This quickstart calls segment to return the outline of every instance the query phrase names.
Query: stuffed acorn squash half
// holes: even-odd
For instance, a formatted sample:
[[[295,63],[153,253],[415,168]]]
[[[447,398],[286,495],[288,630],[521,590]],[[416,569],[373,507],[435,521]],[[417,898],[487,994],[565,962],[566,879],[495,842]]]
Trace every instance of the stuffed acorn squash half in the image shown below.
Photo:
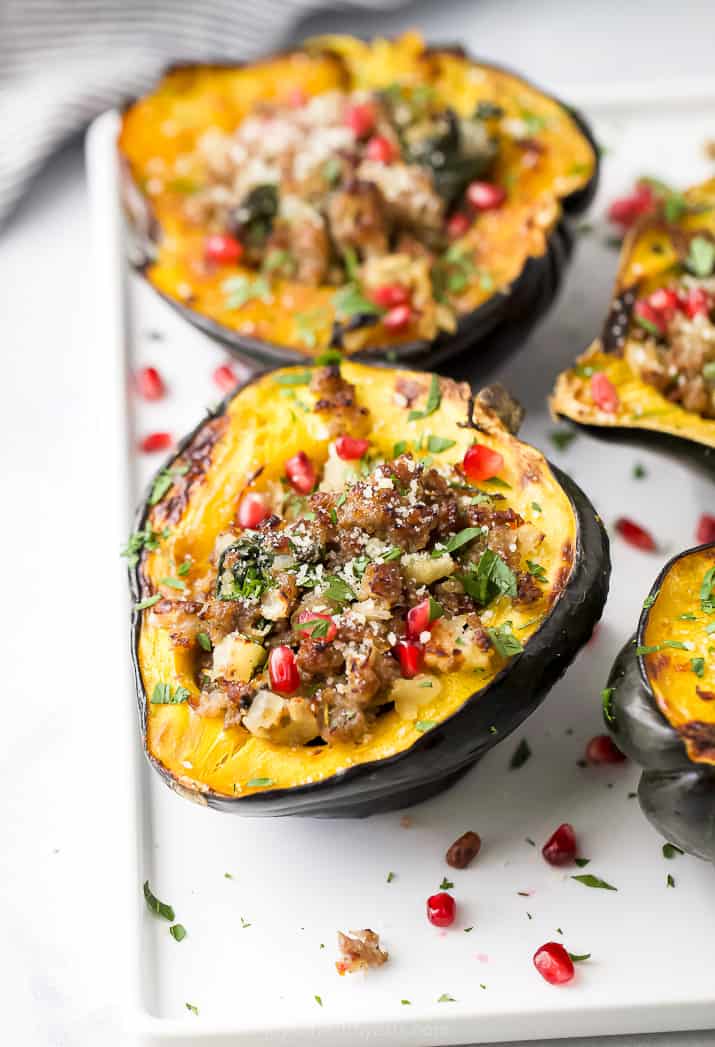
[[[553,300],[572,246],[564,216],[580,213],[595,193],[598,163],[595,145],[583,120],[565,106],[508,71],[471,59],[456,49],[429,49],[416,33],[392,41],[329,37],[308,41],[299,49],[243,67],[191,66],[169,70],[154,91],[126,109],[119,137],[126,209],[138,237],[137,261],[150,284],[192,322],[236,350],[283,363],[308,359],[335,345],[346,354],[377,351],[434,361],[468,346],[480,353],[489,334],[491,352],[514,344]]]
[[[639,801],[650,822],[669,840],[688,852],[715,862],[715,543],[682,552],[667,563],[646,599],[635,636],[628,641],[615,662],[604,695],[604,719],[619,747],[645,768],[639,784]]]
[[[609,575],[608,542],[600,521],[581,490],[505,427],[520,420],[518,408],[498,386],[473,399],[467,386],[432,375],[347,363],[308,370],[288,369],[265,373],[235,393],[191,434],[151,487],[135,536],[133,643],[144,745],[150,760],[169,783],[216,807],[248,814],[363,815],[416,802],[443,788],[528,716],[589,637],[604,605]]]
[[[571,368],[559,376],[551,401],[552,412],[585,427],[596,436],[659,446],[714,470],[715,466],[715,178],[683,193],[667,196],[632,228],[624,241],[614,298],[603,334]]]

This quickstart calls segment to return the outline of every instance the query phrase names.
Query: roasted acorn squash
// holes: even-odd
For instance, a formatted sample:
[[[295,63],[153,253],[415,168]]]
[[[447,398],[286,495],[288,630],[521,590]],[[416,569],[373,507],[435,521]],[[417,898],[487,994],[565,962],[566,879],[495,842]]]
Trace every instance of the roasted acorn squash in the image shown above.
[[[511,72],[468,58],[458,49],[428,49],[416,33],[368,43],[339,35],[308,41],[300,49],[242,67],[190,66],[171,69],[153,92],[132,104],[124,114],[119,140],[126,210],[137,236],[134,258],[151,285],[189,320],[236,350],[280,362],[298,362],[337,345],[347,354],[376,351],[433,363],[464,348],[496,353],[514,345],[552,302],[573,245],[566,218],[585,209],[597,188],[598,156],[589,129],[577,114]]]
[[[559,375],[550,403],[553,413],[576,423],[598,437],[655,446],[699,463],[711,471],[715,466],[715,178],[684,192],[661,199],[653,212],[639,219],[624,240],[613,300],[603,333],[570,369]]]
[[[682,552],[666,564],[645,601],[636,633],[623,648],[613,666],[604,695],[604,720],[620,748],[644,768],[639,787],[640,805],[651,822],[669,841],[702,858],[715,861],[715,667],[715,543]]]
[[[610,569],[607,536],[590,503],[574,483],[510,433],[501,418],[520,419],[502,391],[492,389],[474,400],[467,385],[421,373],[347,363],[307,371],[291,368],[262,374],[231,396],[187,437],[150,487],[131,542],[132,641],[143,741],[149,760],[170,785],[203,803],[244,814],[360,816],[417,802],[448,785],[529,716],[589,637],[605,601]]]

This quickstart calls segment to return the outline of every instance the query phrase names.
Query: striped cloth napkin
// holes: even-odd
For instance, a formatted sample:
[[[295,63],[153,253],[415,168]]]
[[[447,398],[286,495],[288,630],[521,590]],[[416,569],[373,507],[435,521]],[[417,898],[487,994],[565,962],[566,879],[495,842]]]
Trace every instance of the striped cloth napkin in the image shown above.
[[[8,215],[33,177],[63,142],[84,128],[95,115],[147,89],[165,65],[178,60],[196,61],[250,59],[287,41],[299,18],[322,8],[336,8],[329,0],[171,0],[0,0],[0,224]],[[341,5],[374,9],[394,7],[399,0],[348,0]]]

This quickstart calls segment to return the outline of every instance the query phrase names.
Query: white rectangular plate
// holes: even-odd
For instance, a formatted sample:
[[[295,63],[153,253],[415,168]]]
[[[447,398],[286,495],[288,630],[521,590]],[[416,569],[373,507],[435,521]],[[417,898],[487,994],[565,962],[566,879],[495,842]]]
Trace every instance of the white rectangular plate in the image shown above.
[[[412,827],[401,828],[399,812],[362,821],[244,820],[194,806],[167,790],[139,755],[134,694],[128,688],[121,723],[136,803],[128,795],[134,984],[131,1020],[149,1042],[209,1045],[423,1045],[711,1027],[715,1022],[712,941],[715,912],[712,869],[689,856],[665,862],[660,839],[643,818],[632,795],[639,775],[633,766],[590,770],[577,766],[588,737],[601,730],[599,694],[613,658],[638,618],[640,604],[665,559],[694,543],[695,522],[702,510],[713,510],[712,486],[685,467],[648,453],[580,437],[564,452],[550,447],[546,401],[554,376],[599,332],[618,258],[598,233],[581,238],[562,299],[522,351],[498,375],[528,408],[523,437],[543,448],[586,489],[608,525],[623,513],[651,528],[659,542],[659,553],[647,556],[614,540],[611,596],[598,634],[536,714],[449,792],[411,811]],[[97,351],[117,354],[116,383],[140,364],[156,364],[168,382],[169,396],[153,406],[127,397],[127,411],[117,423],[117,475],[127,478],[134,504],[156,463],[125,455],[141,433],[165,429],[181,436],[219,396],[210,376],[225,352],[182,320],[127,269],[123,257],[114,146],[118,117],[110,112],[97,121],[89,134],[88,161],[93,204],[102,327]],[[588,112],[607,151],[596,214],[644,170],[682,186],[708,174],[701,144],[712,131],[713,89],[660,107],[647,98],[617,104],[611,95],[589,98]],[[589,870],[618,887],[617,892],[588,889],[542,861],[539,847],[561,821],[574,823]],[[368,927],[378,930],[392,957],[387,967],[366,976],[337,977],[335,930]],[[592,953],[569,988],[555,990],[540,979],[530,961],[536,946],[555,938],[577,953]],[[441,932],[427,924],[423,906],[447,873],[460,911],[455,928]],[[485,844],[473,868],[455,873],[444,865],[444,850],[465,829],[478,830]],[[144,908],[140,885],[147,878],[189,933],[179,944]],[[519,739],[527,738],[534,755],[521,769],[507,769]],[[117,522],[117,545],[129,529],[130,505]],[[465,356],[452,369],[467,379],[473,366]],[[632,478],[636,461],[646,466],[645,479]],[[118,656],[127,665],[127,629]],[[107,389],[108,403],[117,403],[117,390]]]

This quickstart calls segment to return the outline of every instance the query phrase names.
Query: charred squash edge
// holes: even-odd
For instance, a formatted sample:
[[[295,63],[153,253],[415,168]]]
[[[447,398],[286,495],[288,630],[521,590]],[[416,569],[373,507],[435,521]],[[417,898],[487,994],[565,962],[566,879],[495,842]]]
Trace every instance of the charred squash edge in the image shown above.
[[[639,619],[637,630],[620,651],[610,672],[604,697],[604,718],[607,728],[619,747],[643,769],[638,788],[639,803],[647,818],[662,835],[690,854],[715,862],[715,763],[697,762],[689,756],[685,742],[657,705],[642,658],[635,653],[647,624],[650,607],[644,607]],[[715,550],[714,542],[680,552],[663,567],[650,591],[650,596],[656,596],[666,575],[681,558],[707,550]]]
[[[139,662],[139,637],[143,612],[131,611],[131,647],[143,748],[151,765],[173,790],[200,804],[246,815],[301,815],[319,817],[358,817],[413,805],[449,787],[482,756],[516,729],[538,706],[589,638],[605,604],[610,578],[609,542],[603,523],[584,493],[565,473],[546,462],[570,502],[577,526],[574,558],[569,580],[544,622],[528,640],[523,651],[499,672],[488,686],[465,700],[460,708],[408,748],[392,756],[359,764],[317,783],[233,797],[206,788],[188,789],[147,750],[147,702]],[[249,385],[270,373],[264,370],[235,389],[184,438],[155,475],[172,465],[210,421],[223,416],[230,401]],[[145,491],[133,526],[143,529],[151,507],[148,501],[154,480]],[[133,602],[140,600],[142,561],[128,571]],[[474,429],[472,396],[463,425]]]
[[[510,76],[537,91],[568,114],[593,151],[594,167],[591,177],[583,187],[559,199],[561,215],[547,237],[544,254],[528,256],[520,273],[507,290],[498,291],[472,312],[459,317],[454,334],[441,333],[432,342],[423,340],[399,344],[393,348],[370,349],[350,355],[358,362],[376,362],[390,353],[390,360],[432,367],[490,338],[490,344],[483,347],[485,364],[504,357],[518,347],[551,305],[559,289],[573,249],[573,235],[569,223],[589,207],[597,192],[600,175],[600,150],[589,124],[580,112],[507,66],[473,57],[460,45],[432,45],[425,48],[425,54],[450,53],[466,58],[478,65]],[[136,237],[134,268],[152,287],[153,291],[185,319],[234,353],[272,364],[310,363],[311,357],[290,348],[235,332],[154,287],[147,278],[153,246],[157,243],[161,231],[148,200],[133,180],[125,157],[120,153],[120,191]],[[221,69],[244,68],[256,62],[225,63],[207,61],[203,63],[177,62],[166,67],[162,75],[178,70],[207,66]],[[296,52],[297,48],[288,48],[259,60],[267,61]],[[136,96],[121,108],[125,113],[142,96]]]

